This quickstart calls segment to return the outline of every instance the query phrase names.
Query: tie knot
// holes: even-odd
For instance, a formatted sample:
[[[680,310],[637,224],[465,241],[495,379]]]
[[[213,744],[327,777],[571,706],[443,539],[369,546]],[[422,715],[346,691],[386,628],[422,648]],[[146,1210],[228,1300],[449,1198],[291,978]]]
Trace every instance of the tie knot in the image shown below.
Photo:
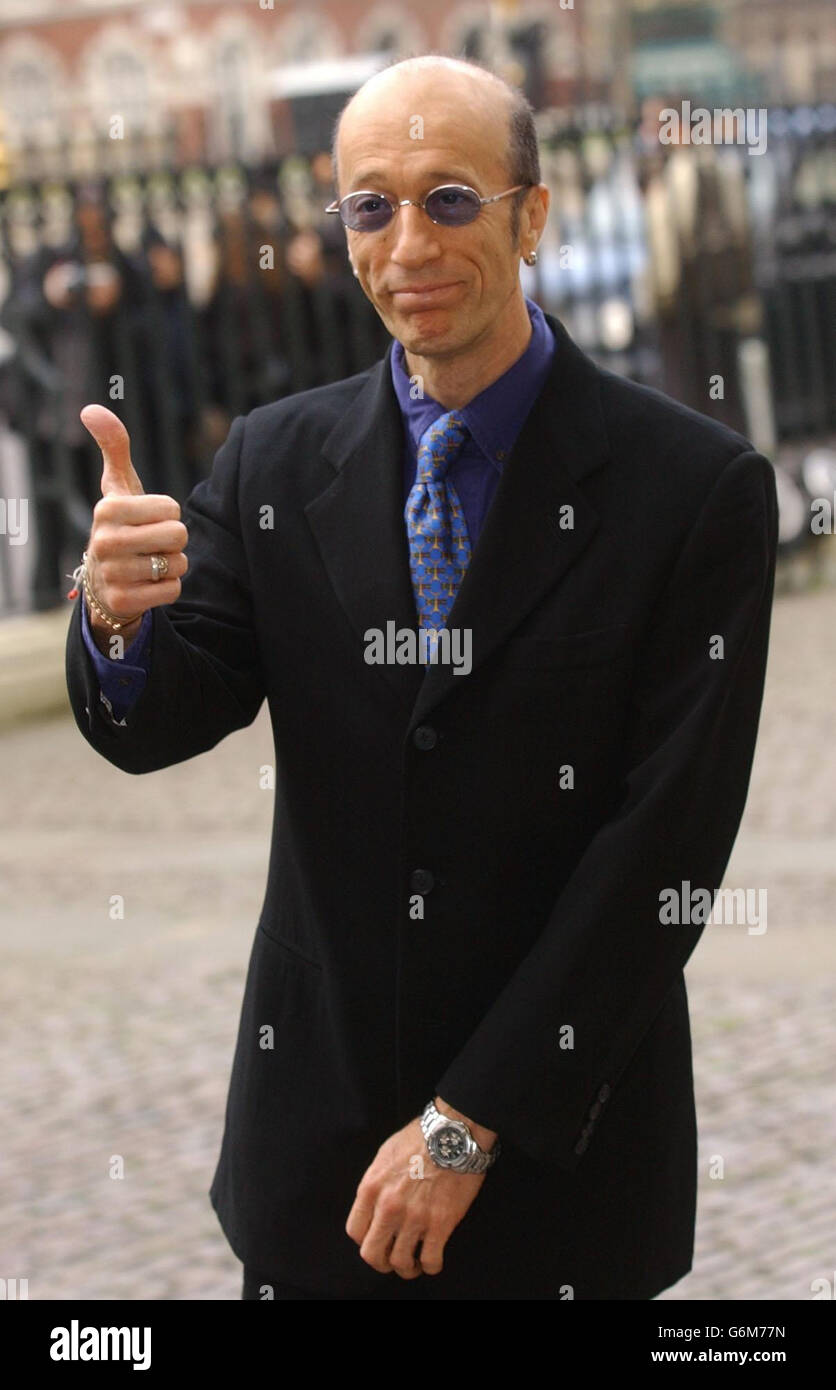
[[[417,461],[419,478],[423,481],[439,481],[444,477],[450,465],[458,453],[469,430],[460,413],[451,411],[443,415],[430,426],[420,438]]]

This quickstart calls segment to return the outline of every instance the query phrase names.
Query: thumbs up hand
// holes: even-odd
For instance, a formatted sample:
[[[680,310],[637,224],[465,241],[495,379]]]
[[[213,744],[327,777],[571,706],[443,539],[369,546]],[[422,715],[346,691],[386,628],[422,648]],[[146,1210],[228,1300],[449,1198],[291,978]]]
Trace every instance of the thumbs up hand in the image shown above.
[[[136,633],[145,610],[174,602],[181,592],[181,578],[189,566],[184,550],[189,535],[180,518],[180,506],[174,498],[160,494],[146,494],[131,459],[129,434],[117,415],[99,404],[84,406],[79,417],[101,449],[103,462],[101,485],[102,496],[93,509],[93,523],[86,549],[88,582],[95,598],[114,616],[134,619],[119,629],[128,643]],[[114,631],[92,609],[87,611],[96,644],[105,654]],[[164,556],[169,565],[165,576],[154,581],[151,556]]]

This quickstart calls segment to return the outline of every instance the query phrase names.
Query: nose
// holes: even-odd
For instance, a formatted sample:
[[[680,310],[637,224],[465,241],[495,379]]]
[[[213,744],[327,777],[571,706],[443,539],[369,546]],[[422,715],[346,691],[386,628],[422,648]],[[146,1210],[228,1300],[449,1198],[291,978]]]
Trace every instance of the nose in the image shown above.
[[[442,255],[437,226],[431,220],[423,208],[410,204],[399,206],[392,223],[392,239],[389,259],[402,266],[417,267]]]

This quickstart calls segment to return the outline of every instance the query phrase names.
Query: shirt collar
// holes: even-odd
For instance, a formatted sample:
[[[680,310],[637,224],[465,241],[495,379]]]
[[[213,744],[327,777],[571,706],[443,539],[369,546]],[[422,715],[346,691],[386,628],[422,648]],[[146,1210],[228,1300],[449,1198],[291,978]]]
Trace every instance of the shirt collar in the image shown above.
[[[524,352],[504,373],[469,402],[460,412],[478,448],[500,472],[528,415],[548,376],[555,345],[554,336],[539,306],[526,296],[525,301],[532,327],[532,333]],[[393,383],[413,454],[417,455],[418,444],[425,430],[446,412],[446,408],[428,395],[412,400],[410,378],[407,371],[403,346],[395,339],[391,354],[391,370]]]

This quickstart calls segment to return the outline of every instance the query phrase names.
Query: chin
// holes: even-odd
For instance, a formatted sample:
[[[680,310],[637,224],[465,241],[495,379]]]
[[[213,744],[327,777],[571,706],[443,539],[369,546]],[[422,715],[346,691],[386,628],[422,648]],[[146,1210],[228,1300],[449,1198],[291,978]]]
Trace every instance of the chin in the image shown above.
[[[427,356],[457,348],[466,340],[466,325],[461,315],[439,309],[392,316],[390,331],[403,345],[406,350],[415,355]]]

